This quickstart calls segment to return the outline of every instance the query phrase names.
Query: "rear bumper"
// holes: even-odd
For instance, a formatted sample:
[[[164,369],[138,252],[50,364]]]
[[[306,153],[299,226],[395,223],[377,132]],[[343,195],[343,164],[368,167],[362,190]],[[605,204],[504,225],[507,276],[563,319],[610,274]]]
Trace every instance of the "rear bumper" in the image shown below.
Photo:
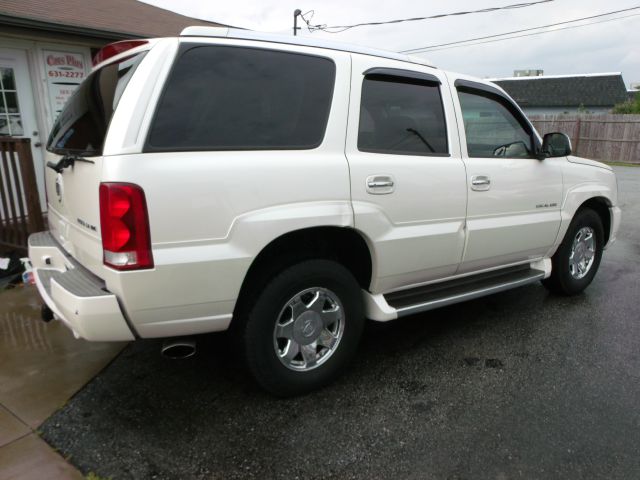
[[[104,282],[91,273],[63,250],[48,231],[34,234],[29,237],[29,257],[33,266],[36,285],[43,300],[54,313],[55,317],[61,320],[73,331],[74,335],[91,341],[129,341],[135,338],[125,318],[115,295],[106,290]]]

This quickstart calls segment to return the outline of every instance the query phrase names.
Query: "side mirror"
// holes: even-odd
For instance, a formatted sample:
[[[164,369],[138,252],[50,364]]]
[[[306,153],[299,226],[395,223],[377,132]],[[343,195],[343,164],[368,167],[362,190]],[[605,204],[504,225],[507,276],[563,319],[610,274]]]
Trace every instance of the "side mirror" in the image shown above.
[[[538,157],[540,159],[551,157],[559,157],[571,155],[572,151],[571,140],[566,134],[558,132],[544,134],[542,147]]]

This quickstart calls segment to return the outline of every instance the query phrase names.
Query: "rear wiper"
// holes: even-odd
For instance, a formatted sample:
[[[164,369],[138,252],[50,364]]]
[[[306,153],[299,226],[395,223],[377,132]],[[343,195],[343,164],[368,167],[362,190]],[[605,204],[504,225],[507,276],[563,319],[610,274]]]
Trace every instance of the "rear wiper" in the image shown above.
[[[47,167],[51,168],[58,173],[62,173],[63,170],[68,167],[73,166],[76,161],[94,164],[95,162],[91,160],[75,155],[70,154],[64,156],[57,162],[47,161]]]

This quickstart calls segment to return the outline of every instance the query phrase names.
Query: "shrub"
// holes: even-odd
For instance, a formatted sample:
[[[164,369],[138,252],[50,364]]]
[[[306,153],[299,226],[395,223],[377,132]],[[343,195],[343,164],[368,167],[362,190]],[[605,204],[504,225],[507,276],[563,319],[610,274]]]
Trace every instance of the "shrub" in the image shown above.
[[[634,98],[618,104],[613,107],[612,113],[617,114],[640,114],[640,92],[635,94]]]

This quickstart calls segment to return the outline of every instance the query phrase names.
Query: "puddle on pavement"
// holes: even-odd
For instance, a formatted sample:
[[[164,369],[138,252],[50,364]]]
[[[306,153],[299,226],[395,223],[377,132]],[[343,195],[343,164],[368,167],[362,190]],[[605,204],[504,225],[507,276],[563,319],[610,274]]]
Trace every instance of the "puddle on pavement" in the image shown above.
[[[50,336],[46,332],[47,324],[40,320],[40,305],[38,294],[34,287],[28,286],[18,286],[18,287],[0,292],[0,347],[1,351],[14,350],[52,352],[53,348]]]
[[[101,370],[123,349],[125,343],[99,343],[75,339],[72,333],[62,322],[56,321],[45,323],[40,319],[41,299],[35,286],[20,286],[0,292],[0,404],[32,428],[36,428],[40,424]]]

